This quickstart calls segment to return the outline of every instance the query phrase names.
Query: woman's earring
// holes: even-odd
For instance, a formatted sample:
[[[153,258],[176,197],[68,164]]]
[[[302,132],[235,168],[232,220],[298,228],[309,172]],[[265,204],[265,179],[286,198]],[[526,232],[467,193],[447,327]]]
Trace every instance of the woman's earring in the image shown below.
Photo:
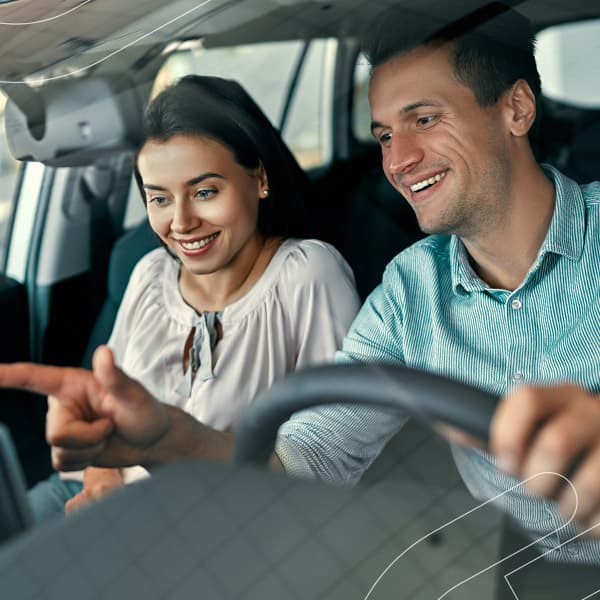
[[[262,193],[263,195],[263,197],[268,197],[270,193],[270,189],[269,188],[265,188]]]

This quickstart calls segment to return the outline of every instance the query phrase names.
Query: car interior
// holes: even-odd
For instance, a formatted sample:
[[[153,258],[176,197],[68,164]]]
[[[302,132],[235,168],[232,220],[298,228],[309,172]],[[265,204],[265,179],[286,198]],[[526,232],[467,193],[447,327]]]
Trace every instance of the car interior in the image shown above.
[[[411,209],[390,186],[381,171],[379,146],[370,136],[367,98],[368,68],[358,43],[372,19],[386,6],[393,3],[442,25],[484,7],[485,0],[391,0],[384,3],[361,0],[177,0],[167,3],[157,0],[38,3],[18,0],[0,4],[0,91],[6,149],[6,189],[0,203],[0,362],[33,361],[50,364],[90,367],[93,350],[107,339],[135,262],[159,244],[145,218],[144,205],[132,177],[132,165],[140,136],[142,112],[149,98],[182,75],[196,72],[239,79],[275,124],[309,176],[313,190],[306,206],[317,237],[335,245],[352,267],[362,301],[379,282],[386,264],[399,252],[422,237]],[[578,48],[579,28],[568,39],[574,52],[564,61],[585,60],[588,64],[587,100],[574,101],[544,88],[531,138],[536,157],[582,183],[600,178],[600,89],[600,45]],[[0,421],[9,428],[28,486],[51,474],[49,452],[44,435],[46,398],[13,390],[0,390]],[[596,0],[512,0],[508,3],[530,18],[539,33],[579,26],[590,30],[587,40],[600,40],[600,3]],[[441,475],[452,489],[460,484],[448,456],[439,458],[443,443],[416,424],[402,443],[393,442],[366,477],[366,483],[393,478],[397,461],[412,456],[407,449],[434,448],[438,463],[430,468]],[[442,536],[433,536],[428,545],[433,552]]]

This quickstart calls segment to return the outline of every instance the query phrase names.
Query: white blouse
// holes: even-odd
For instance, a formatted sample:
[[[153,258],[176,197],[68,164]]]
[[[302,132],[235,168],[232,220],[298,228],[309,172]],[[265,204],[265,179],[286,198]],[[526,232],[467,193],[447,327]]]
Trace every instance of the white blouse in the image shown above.
[[[108,344],[113,350],[117,364],[130,376],[138,380],[158,399],[187,411],[201,422],[219,430],[229,430],[258,393],[286,374],[307,366],[330,361],[341,346],[344,337],[359,308],[359,301],[350,267],[335,248],[321,241],[288,239],[281,244],[261,277],[245,295],[216,314],[200,315],[184,301],[179,290],[179,263],[162,248],[149,252],[135,267],[118,313],[113,332]],[[194,377],[183,371],[183,359],[186,342],[195,327],[194,345],[200,365]],[[211,324],[215,317],[221,324],[221,335],[215,346]],[[126,470],[126,480],[137,479],[143,469]]]

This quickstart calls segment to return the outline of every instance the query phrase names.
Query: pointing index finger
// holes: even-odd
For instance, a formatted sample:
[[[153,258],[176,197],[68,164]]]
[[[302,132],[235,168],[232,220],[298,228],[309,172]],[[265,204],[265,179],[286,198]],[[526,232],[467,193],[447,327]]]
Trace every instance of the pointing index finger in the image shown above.
[[[0,364],[0,387],[5,387],[29,390],[29,391],[47,395],[58,395],[63,388],[67,375],[68,369],[61,367],[56,367],[23,362],[23,363]]]

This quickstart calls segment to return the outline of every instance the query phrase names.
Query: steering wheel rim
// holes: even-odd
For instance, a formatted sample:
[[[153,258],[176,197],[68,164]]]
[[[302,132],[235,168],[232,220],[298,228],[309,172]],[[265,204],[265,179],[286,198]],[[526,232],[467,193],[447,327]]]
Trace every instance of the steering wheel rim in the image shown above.
[[[446,377],[396,364],[353,363],[349,364],[335,364],[308,368],[276,382],[268,389],[259,394],[236,428],[234,459],[237,463],[267,464],[273,451],[279,426],[295,412],[319,405],[348,403],[381,408],[399,409],[416,418],[427,423],[446,423],[487,443],[491,419],[500,398],[487,392]]]

